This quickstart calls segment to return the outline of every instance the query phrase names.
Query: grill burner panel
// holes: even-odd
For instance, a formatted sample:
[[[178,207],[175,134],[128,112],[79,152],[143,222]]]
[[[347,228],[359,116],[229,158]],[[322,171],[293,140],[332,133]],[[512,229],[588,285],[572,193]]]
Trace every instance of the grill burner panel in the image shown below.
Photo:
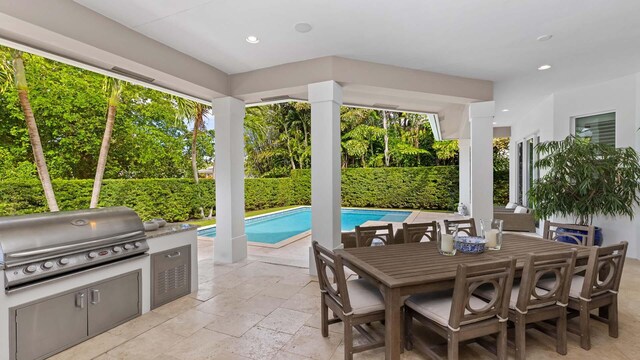
[[[108,208],[40,214],[0,218],[0,262],[5,274],[5,292],[19,286],[30,285],[74,272],[129,258],[149,250],[142,222],[134,211],[125,207]]]

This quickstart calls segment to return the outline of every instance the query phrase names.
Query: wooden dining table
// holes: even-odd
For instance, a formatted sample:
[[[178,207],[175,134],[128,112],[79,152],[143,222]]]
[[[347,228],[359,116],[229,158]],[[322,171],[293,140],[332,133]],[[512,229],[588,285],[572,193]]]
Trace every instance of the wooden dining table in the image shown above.
[[[586,247],[547,240],[526,235],[504,234],[501,250],[485,252],[481,254],[466,254],[458,252],[455,256],[445,256],[438,253],[435,242],[427,242],[344,249],[334,251],[343,258],[345,265],[362,277],[377,283],[383,293],[385,301],[385,359],[398,360],[403,347],[402,309],[404,298],[409,295],[453,289],[458,265],[492,261],[513,257],[517,259],[517,276],[520,276],[527,254],[566,251],[577,248],[577,262],[586,263],[590,249]]]

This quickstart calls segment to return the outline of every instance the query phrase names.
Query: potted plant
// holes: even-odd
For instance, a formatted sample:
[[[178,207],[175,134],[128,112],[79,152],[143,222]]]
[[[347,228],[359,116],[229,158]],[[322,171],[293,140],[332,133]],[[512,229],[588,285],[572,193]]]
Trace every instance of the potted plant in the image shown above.
[[[594,216],[627,216],[632,220],[634,213],[634,207],[640,203],[640,166],[638,154],[633,148],[616,148],[610,145],[592,143],[589,138],[581,138],[570,136],[563,140],[540,143],[535,149],[539,159],[535,164],[537,168],[546,170],[546,174],[534,182],[528,194],[530,202],[534,207],[537,219],[546,219],[553,215],[574,218],[576,225],[592,225]],[[600,246],[603,240],[601,227],[596,227],[595,244]]]

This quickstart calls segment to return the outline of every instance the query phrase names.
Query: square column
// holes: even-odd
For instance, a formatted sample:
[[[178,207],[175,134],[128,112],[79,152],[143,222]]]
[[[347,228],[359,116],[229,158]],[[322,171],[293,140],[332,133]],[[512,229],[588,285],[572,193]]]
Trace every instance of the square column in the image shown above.
[[[470,175],[471,183],[470,210],[471,216],[475,218],[479,231],[480,219],[493,219],[493,148],[492,144],[493,136],[493,122],[495,111],[495,104],[492,100],[488,102],[472,103],[469,110],[470,122],[470,131],[471,135],[470,144],[471,148]]]
[[[333,249],[341,247],[341,142],[340,119],[340,107],[342,103],[342,87],[333,80],[308,85],[308,95],[311,106],[311,196],[312,220],[312,238],[326,248]],[[309,272],[315,275],[316,269],[312,249],[309,248]]]
[[[459,202],[465,205],[470,210],[471,194],[471,176],[470,172],[471,160],[470,146],[471,142],[470,139],[458,139],[459,153]]]
[[[244,127],[245,103],[241,100],[230,97],[225,97],[214,100],[212,105],[215,122],[215,153],[216,217],[217,228],[214,246],[214,261],[220,263],[230,263],[242,260],[247,257],[247,238],[245,233],[244,214],[245,199],[244,194]]]

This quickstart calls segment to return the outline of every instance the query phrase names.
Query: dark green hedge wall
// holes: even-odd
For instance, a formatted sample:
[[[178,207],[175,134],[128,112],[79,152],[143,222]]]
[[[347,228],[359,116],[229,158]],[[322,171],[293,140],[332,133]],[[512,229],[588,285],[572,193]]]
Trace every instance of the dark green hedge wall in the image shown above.
[[[342,176],[342,197],[344,206],[356,207],[401,208],[443,210],[456,210],[458,194],[458,168],[449,166],[436,166],[417,168],[366,168],[344,169]],[[203,206],[206,214],[210,208],[215,208],[215,185],[213,180],[203,180],[197,185],[190,179],[133,179],[129,180],[104,180],[99,206],[127,206],[133,208],[144,218],[162,217],[169,221],[185,221],[199,216],[199,208]],[[271,178],[245,179],[245,209],[252,210],[291,205],[309,205],[311,200],[310,170],[293,170],[290,178]],[[0,182],[0,216],[32,213],[48,211],[40,184],[37,180],[24,182],[6,181]],[[88,208],[93,180],[54,180],[53,185],[61,211]],[[496,203],[506,203],[508,198],[508,173],[506,176],[496,175],[496,188],[493,196]]]

